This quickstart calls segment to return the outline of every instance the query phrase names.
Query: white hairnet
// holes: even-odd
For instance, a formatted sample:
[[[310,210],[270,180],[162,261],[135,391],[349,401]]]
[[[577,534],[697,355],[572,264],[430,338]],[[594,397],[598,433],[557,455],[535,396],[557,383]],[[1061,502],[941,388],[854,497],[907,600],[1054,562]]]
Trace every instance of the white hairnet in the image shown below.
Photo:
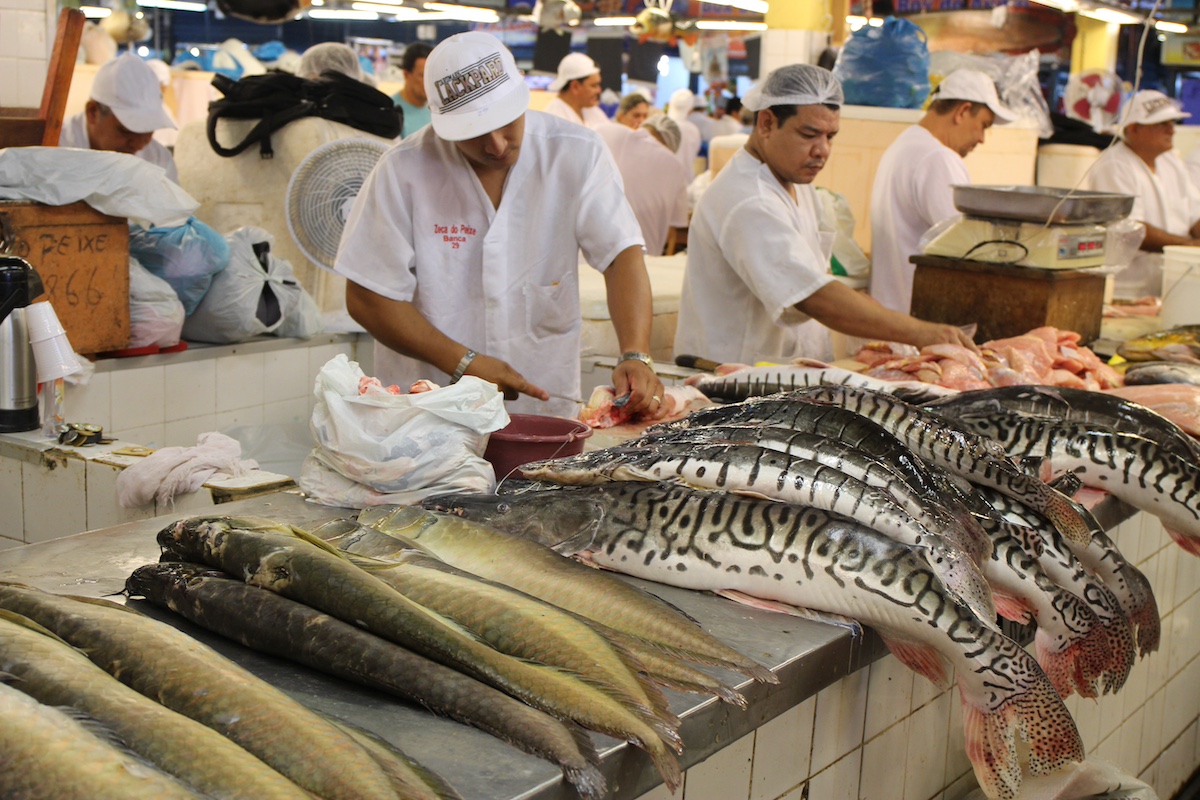
[[[840,107],[845,101],[839,80],[828,70],[811,64],[796,64],[782,67],[773,71],[753,86],[743,99],[743,107],[756,112],[777,105],[831,105]]]
[[[344,74],[357,80],[363,80],[363,73],[356,52],[347,44],[335,42],[325,42],[310,46],[303,54],[296,74],[301,78],[316,79],[325,71],[330,70]]]
[[[667,115],[677,121],[686,119],[688,114],[692,111],[695,97],[694,93],[687,89],[679,89],[672,94],[668,104]]]
[[[665,114],[660,113],[648,118],[643,124],[643,127],[652,128],[660,137],[664,145],[668,147],[672,152],[677,152],[681,143],[682,135],[679,125],[672,119]]]

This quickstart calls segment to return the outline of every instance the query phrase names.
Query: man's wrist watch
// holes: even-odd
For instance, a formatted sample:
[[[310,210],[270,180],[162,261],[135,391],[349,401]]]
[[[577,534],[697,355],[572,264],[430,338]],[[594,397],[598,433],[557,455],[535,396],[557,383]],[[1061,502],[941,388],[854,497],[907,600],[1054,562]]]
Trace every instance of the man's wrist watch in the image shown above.
[[[629,351],[621,354],[617,363],[632,360],[640,361],[645,364],[653,371],[655,366],[653,359],[649,354],[635,351]]]
[[[451,384],[457,383],[462,378],[465,373],[467,368],[477,355],[475,351],[468,349],[458,364],[455,370],[451,376]]]

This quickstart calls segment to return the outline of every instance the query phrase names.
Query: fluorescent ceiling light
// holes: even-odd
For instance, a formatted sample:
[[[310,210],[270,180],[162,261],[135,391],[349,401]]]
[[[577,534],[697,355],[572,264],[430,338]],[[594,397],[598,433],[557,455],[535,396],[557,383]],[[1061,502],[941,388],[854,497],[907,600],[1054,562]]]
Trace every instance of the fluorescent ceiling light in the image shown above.
[[[379,20],[379,14],[370,11],[352,10],[326,9],[309,9],[306,13],[308,17],[315,19],[336,20],[349,20],[370,21]]]
[[[355,10],[373,12],[406,20],[417,17],[420,13],[415,9],[402,7],[381,2],[353,2],[350,7]]]
[[[1077,0],[1032,0],[1035,2],[1048,7],[1067,13],[1074,13],[1078,11],[1080,6]]]
[[[748,31],[760,31],[767,30],[767,26],[765,22],[753,22],[734,20],[697,20],[694,26],[698,29],[705,30]]]
[[[490,23],[499,22],[499,15],[495,10],[437,2],[423,3],[424,9],[446,15],[437,18]],[[421,17],[425,19],[433,17]]]
[[[1161,32],[1176,33],[1187,33],[1189,29],[1187,25],[1181,23],[1159,20],[1155,22],[1155,29]]]
[[[1117,25],[1139,24],[1143,22],[1143,18],[1129,12],[1107,7],[1096,7],[1092,8],[1080,8],[1077,13],[1082,16]]]
[[[769,9],[769,3],[765,0],[702,0],[702,2],[712,5],[729,7],[756,13],[767,13]]]
[[[99,19],[111,16],[112,10],[108,8],[93,6],[80,6],[80,10],[84,13],[85,17],[89,19]]]
[[[632,26],[636,21],[636,17],[631,17],[617,16],[615,17],[599,17],[592,20],[592,24],[596,26]]]
[[[198,12],[202,12],[206,11],[206,4],[197,2],[185,2],[182,0],[137,0],[137,5],[143,7],[158,8],[170,10],[174,10]]]

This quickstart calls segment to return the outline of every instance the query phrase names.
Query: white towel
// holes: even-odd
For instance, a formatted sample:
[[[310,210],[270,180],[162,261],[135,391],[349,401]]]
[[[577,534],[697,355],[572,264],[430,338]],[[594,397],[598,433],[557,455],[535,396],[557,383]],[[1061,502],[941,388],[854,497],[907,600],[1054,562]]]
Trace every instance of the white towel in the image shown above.
[[[154,500],[159,504],[173,506],[176,495],[196,491],[218,471],[232,477],[238,477],[259,466],[255,460],[241,460],[241,444],[236,440],[217,432],[207,432],[200,435],[195,447],[168,447],[159,449],[139,463],[124,470],[117,478],[118,503],[123,507],[130,508],[144,505]]]

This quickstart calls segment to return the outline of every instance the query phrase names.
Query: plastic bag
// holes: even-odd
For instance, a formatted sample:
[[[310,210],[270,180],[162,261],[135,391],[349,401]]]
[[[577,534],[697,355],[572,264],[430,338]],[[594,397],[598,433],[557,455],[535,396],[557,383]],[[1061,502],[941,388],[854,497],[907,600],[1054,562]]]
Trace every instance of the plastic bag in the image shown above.
[[[833,244],[831,270],[833,274],[864,279],[870,273],[870,261],[861,248],[854,239],[855,220],[848,201],[843,194],[819,187],[816,194],[821,202],[820,212],[825,222],[823,228],[834,228],[836,232]]]
[[[1035,49],[1023,54],[1014,56],[1000,54],[976,55],[941,50],[930,56],[930,75],[939,80],[957,69],[972,69],[989,75],[995,83],[1001,102],[1021,118],[1037,124],[1039,138],[1049,138],[1054,132],[1049,107],[1042,93],[1038,76],[1040,53]]]
[[[177,184],[169,179],[163,169],[138,157],[122,153],[59,147],[11,147],[0,150],[0,199],[33,201],[55,206],[84,201],[102,213],[125,218],[144,227],[152,225],[173,226],[182,224],[201,205]]]
[[[169,347],[179,343],[185,317],[184,307],[174,289],[164,280],[150,273],[137,259],[130,258],[130,337],[129,348],[139,348],[152,346]]]
[[[926,34],[914,23],[904,18],[886,17],[881,27],[865,26],[854,32],[841,49],[832,73],[841,81],[846,104],[906,108],[920,108],[929,94],[929,57]]]
[[[289,262],[270,254],[273,237],[263,229],[242,226],[228,235],[227,240],[230,256],[227,268],[214,277],[206,294],[184,323],[184,337],[191,341],[224,344],[241,342],[259,335],[272,334],[285,337],[307,338],[322,332],[320,312],[315,302],[297,281]]]
[[[311,429],[318,445],[303,463],[298,485],[317,503],[358,508],[385,503],[411,503],[433,494],[445,492],[491,492],[495,486],[494,468],[482,456],[490,433],[509,424],[502,395],[494,384],[466,375],[458,383],[419,394],[393,395],[380,388],[358,393],[363,370],[340,354],[324,364],[315,382],[316,403],[311,418]]]
[[[166,280],[175,290],[183,304],[187,314],[192,314],[212,284],[213,276],[225,269],[230,259],[229,246],[223,237],[213,229],[191,216],[185,224],[175,227],[153,227],[147,229],[131,225],[129,246],[130,254],[152,273]]]

